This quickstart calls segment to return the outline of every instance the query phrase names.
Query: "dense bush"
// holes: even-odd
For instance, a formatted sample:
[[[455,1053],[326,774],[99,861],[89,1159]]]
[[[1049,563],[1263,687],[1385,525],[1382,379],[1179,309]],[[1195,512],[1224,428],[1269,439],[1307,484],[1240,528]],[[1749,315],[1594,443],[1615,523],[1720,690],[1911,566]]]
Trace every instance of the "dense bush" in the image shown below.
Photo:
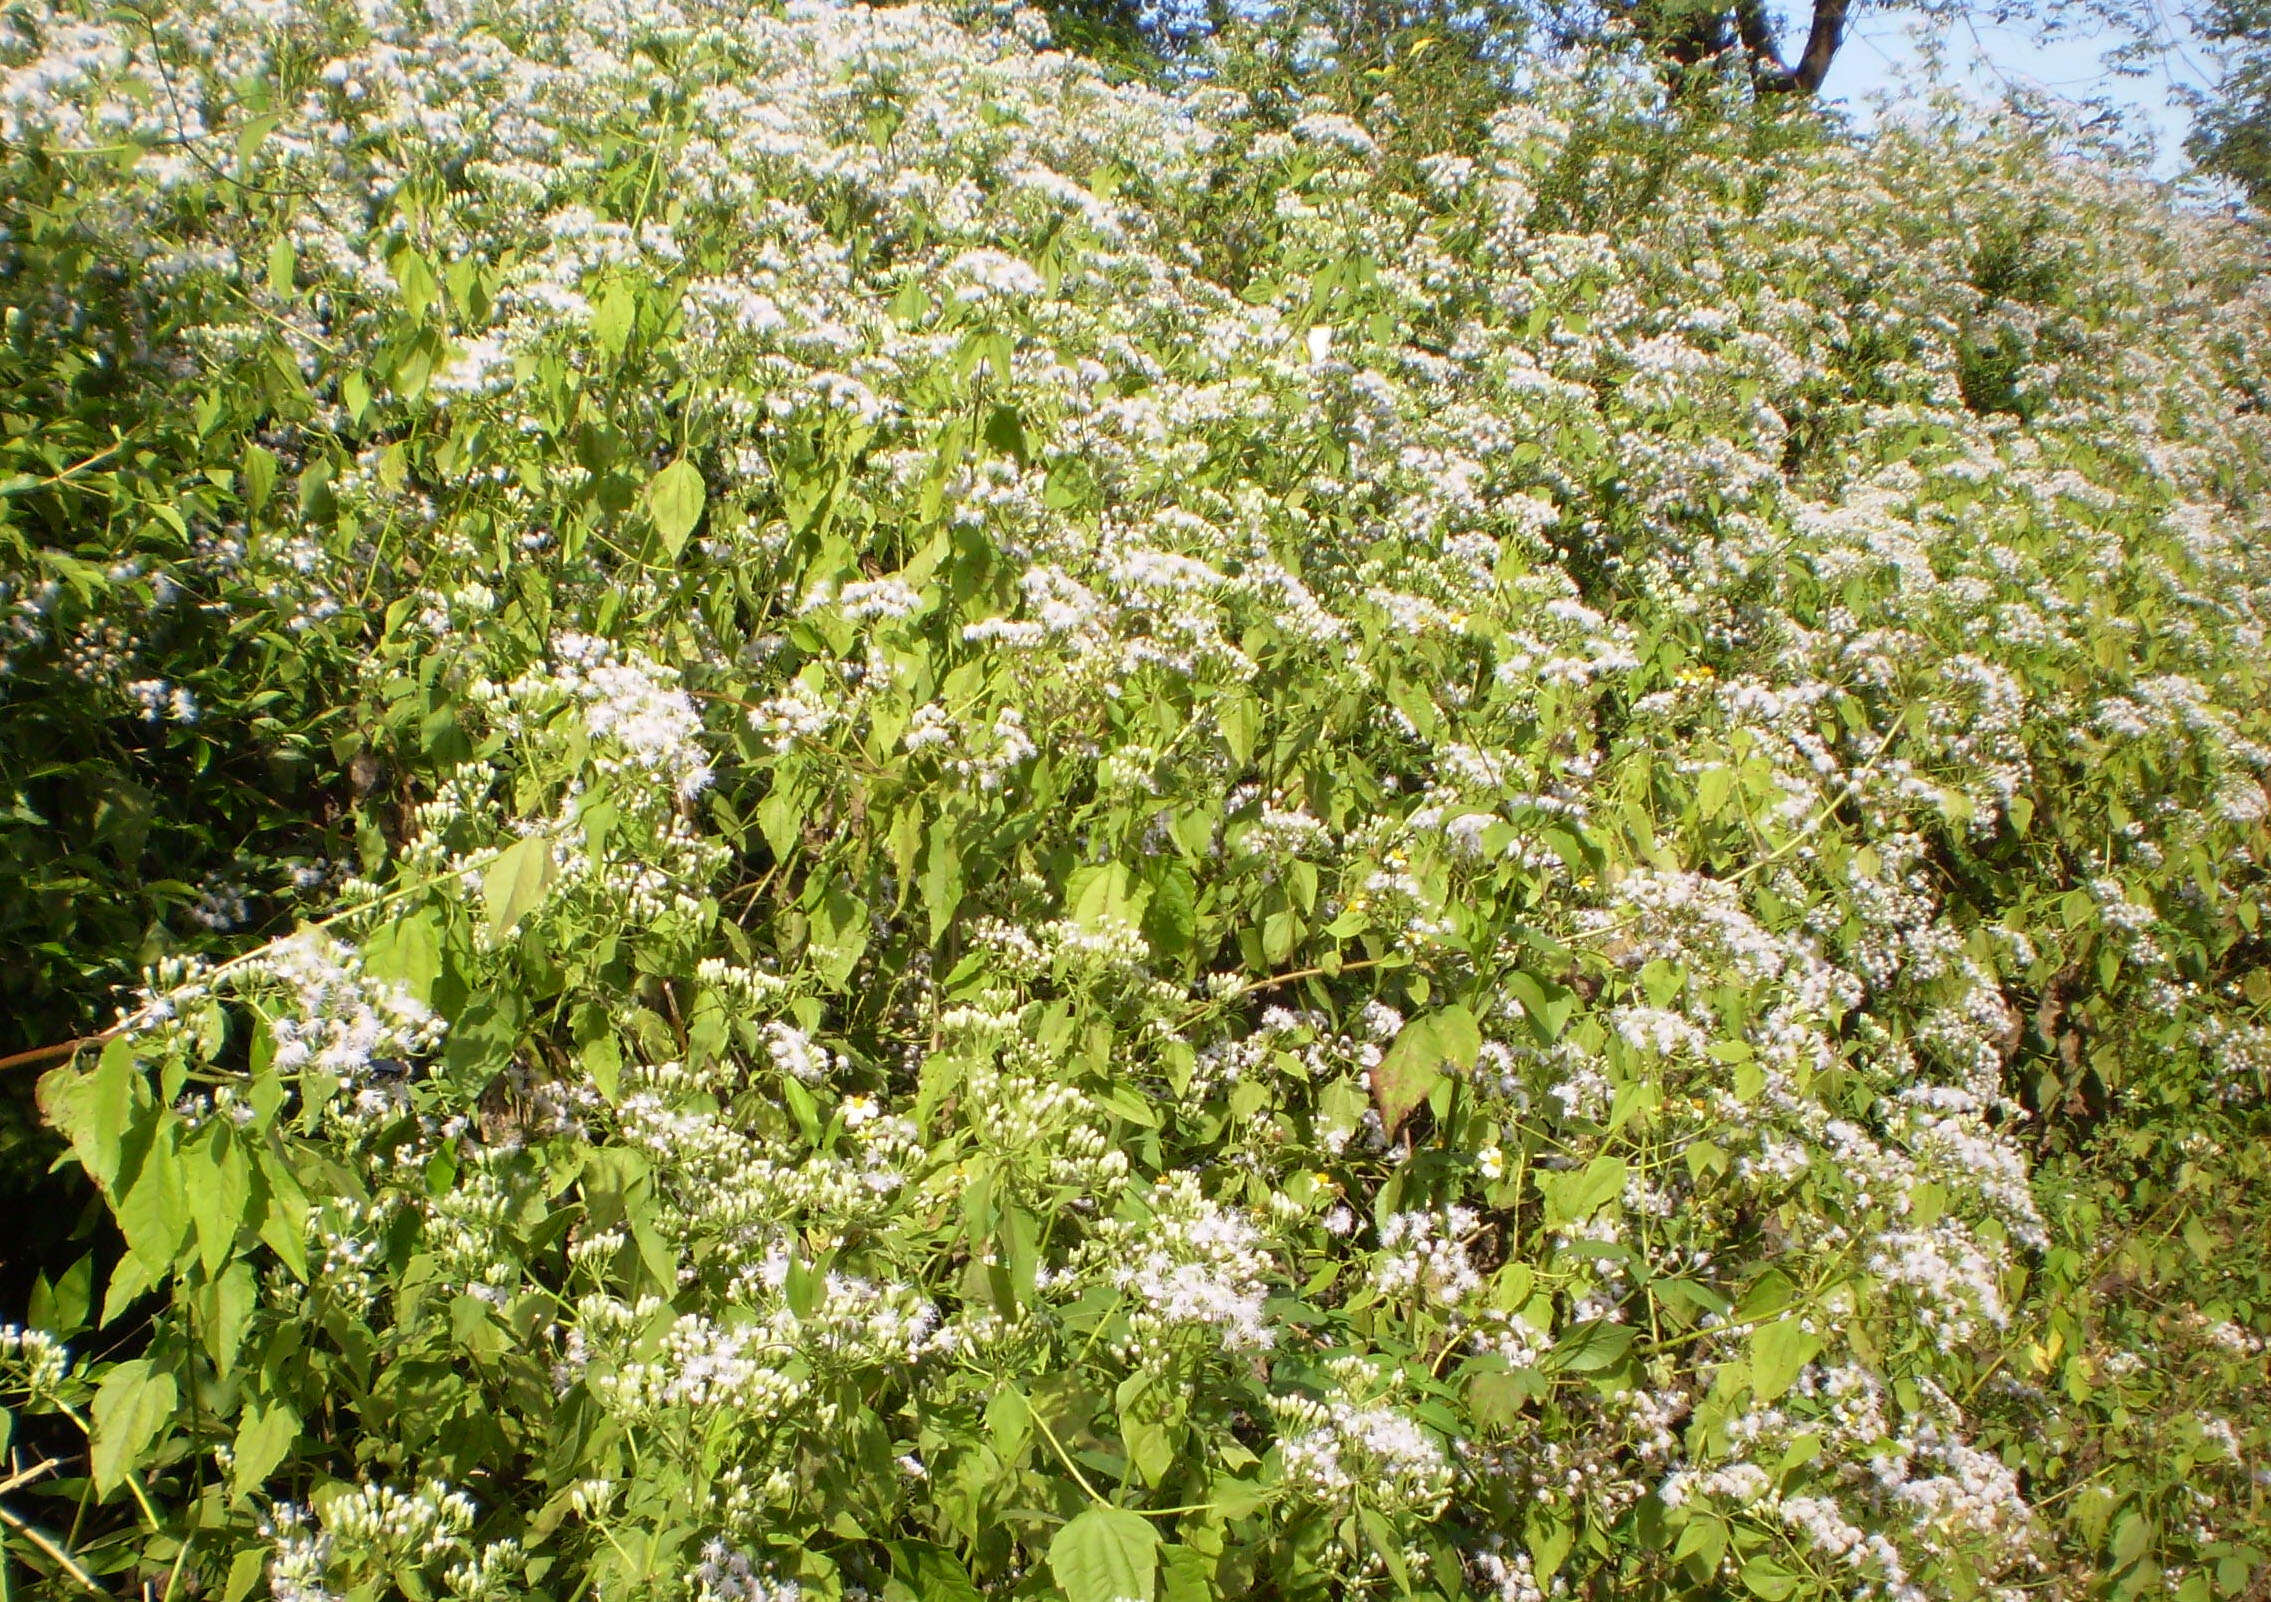
[[[1175,100],[1037,46],[1024,15],[507,0],[240,0],[151,11],[26,0],[0,32],[6,335],[0,930],[18,1060],[70,1155],[40,1195],[41,1268],[0,1348],[13,1455],[0,1532],[26,1594],[270,1597],[1113,1597],[2242,1595],[2271,1542],[2265,1164],[2269,310],[2256,245],[2019,132],[1921,127],[1858,145],[1597,60],[1539,80],[1463,151],[1416,150],[1387,93],[1360,126],[1237,63]],[[15,1133],[19,1190],[50,1147]]]

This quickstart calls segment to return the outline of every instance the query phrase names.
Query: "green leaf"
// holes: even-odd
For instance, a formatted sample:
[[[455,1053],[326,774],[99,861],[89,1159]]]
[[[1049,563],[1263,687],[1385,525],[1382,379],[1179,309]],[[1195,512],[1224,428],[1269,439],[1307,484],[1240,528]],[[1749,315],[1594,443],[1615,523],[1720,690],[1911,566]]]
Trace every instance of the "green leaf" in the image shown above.
[[[200,1259],[208,1276],[216,1275],[233,1251],[251,1193],[250,1168],[240,1144],[222,1123],[209,1125],[181,1151],[183,1185],[189,1213],[196,1226]]]
[[[362,950],[365,971],[375,978],[395,981],[421,1002],[432,1003],[435,983],[443,972],[441,931],[436,909],[427,908],[379,926],[363,941]]]
[[[1700,1581],[1708,1581],[1717,1571],[1728,1542],[1728,1527],[1722,1520],[1705,1514],[1690,1513],[1673,1552],[1673,1562],[1685,1565],[1691,1576]]]
[[[70,1268],[50,1283],[43,1273],[35,1279],[28,1311],[30,1325],[64,1339],[87,1327],[93,1312],[93,1252],[79,1256]]]
[[[1592,1372],[1607,1368],[1621,1360],[1632,1344],[1636,1333],[1632,1326],[1599,1319],[1579,1323],[1558,1337],[1552,1350],[1553,1367],[1568,1372]]]
[[[1189,950],[1196,932],[1196,885],[1190,870],[1179,861],[1170,859],[1151,873],[1150,896],[1141,920],[1142,932],[1155,954],[1163,958],[1176,958]]]
[[[703,513],[707,492],[700,472],[691,461],[681,457],[657,473],[646,488],[648,512],[668,558],[676,560]]]
[[[555,872],[549,837],[539,835],[526,838],[505,850],[490,866],[483,877],[483,891],[488,910],[487,929],[492,941],[502,941],[519,920],[543,901]]]
[[[175,1414],[178,1393],[172,1375],[155,1367],[148,1359],[135,1359],[115,1365],[104,1378],[92,1404],[91,1472],[98,1493],[106,1495],[123,1483],[133,1466],[163,1432]]]
[[[270,1400],[248,1409],[241,1417],[234,1442],[230,1474],[231,1490],[240,1496],[260,1488],[288,1454],[300,1431],[300,1418],[286,1403]]]
[[[1539,1376],[1530,1372],[1486,1369],[1475,1373],[1467,1382],[1466,1403],[1469,1414],[1475,1422],[1487,1428],[1510,1429],[1519,1423],[1525,1406],[1546,1384]]]
[[[1538,1507],[1529,1512],[1525,1540],[1533,1559],[1533,1569],[1536,1580],[1542,1587],[1558,1573],[1574,1544],[1575,1529],[1566,1517],[1548,1508]]]
[[[1560,1174],[1539,1173],[1536,1180],[1546,1204],[1548,1225],[1578,1222],[1589,1218],[1603,1206],[1622,1194],[1628,1178],[1627,1164],[1621,1158],[1605,1155],[1594,1158],[1584,1169]]]
[[[243,1602],[265,1572],[270,1550],[265,1542],[239,1549],[232,1560],[222,1591],[222,1602]]]
[[[1438,1043],[1446,1062],[1464,1071],[1472,1069],[1479,1055],[1483,1042],[1478,1022],[1465,1006],[1453,1002],[1435,1013],[1432,1020]]]
[[[255,511],[264,508],[271,495],[278,476],[279,460],[266,449],[256,444],[247,448],[243,461],[244,502]]]
[[[851,893],[845,880],[831,880],[813,912],[808,952],[814,971],[830,989],[843,989],[866,949],[870,936],[870,914],[867,902]]]
[[[1805,1329],[1796,1318],[1785,1318],[1756,1329],[1748,1340],[1754,1396],[1761,1402],[1772,1401],[1786,1392],[1804,1367],[1821,1349],[1821,1338]]]
[[[280,232],[272,242],[266,260],[267,283],[272,293],[280,298],[289,299],[295,292],[297,271],[296,254],[291,235]]]
[[[67,1067],[52,1071],[40,1081],[40,1103],[43,1113],[69,1140],[83,1168],[107,1194],[115,1188],[140,1077],[130,1039],[123,1036],[108,1042],[91,1074]]]
[[[183,1266],[176,1259],[193,1221],[177,1151],[179,1119],[162,1113],[139,1124],[139,1161],[120,1175],[119,1192],[113,1203],[114,1213],[132,1251],[152,1276],[163,1279]]]
[[[1161,1548],[1160,1581],[1161,1602],[1213,1602],[1219,1593],[1214,1582],[1215,1563],[1205,1554],[1189,1546],[1168,1545]]]
[[[1521,1004],[1527,1019],[1537,1034],[1546,1041],[1556,1040],[1566,1026],[1576,1002],[1575,993],[1562,985],[1517,969],[1506,977],[1507,987]]]
[[[627,284],[614,281],[600,293],[594,308],[592,323],[593,338],[602,351],[612,356],[619,356],[627,346],[636,322],[637,302],[635,294]]]
[[[1067,880],[1066,901],[1072,921],[1083,929],[1094,930],[1108,921],[1134,922],[1137,909],[1133,903],[1132,879],[1125,866],[1118,863],[1103,863],[1076,870]]]
[[[886,1602],[981,1602],[982,1595],[958,1558],[945,1548],[922,1540],[891,1542],[892,1574],[885,1593]]]
[[[942,816],[929,826],[927,847],[921,881],[921,889],[928,916],[931,942],[935,944],[943,938],[951,924],[963,894],[963,868],[953,824]]]
[[[1798,1588],[1800,1578],[1768,1557],[1757,1557],[1744,1564],[1741,1575],[1745,1588],[1764,1602],[1782,1602]]]
[[[2114,1523],[2110,1551],[2115,1568],[2127,1567],[2145,1554],[2152,1545],[2155,1533],[2152,1521],[2135,1508],[2130,1508]]]
[[[1172,1468],[1175,1458],[1173,1436],[1162,1409],[1162,1395],[1153,1385],[1149,1374],[1139,1371],[1117,1385],[1115,1399],[1121,1437],[1131,1463],[1148,1485],[1160,1485]]]
[[[1137,1513],[1117,1507],[1091,1506],[1061,1527],[1051,1542],[1046,1556],[1051,1571],[1069,1602],[1118,1602],[1118,1598],[1152,1602],[1160,1538],[1149,1520]]]
[[[1380,1557],[1400,1593],[1410,1595],[1412,1587],[1400,1540],[1386,1518],[1372,1507],[1360,1505],[1358,1509],[1359,1520],[1365,1535],[1375,1554]]]
[[[231,1375],[242,1352],[246,1332],[259,1305],[258,1288],[250,1262],[240,1259],[230,1262],[222,1272],[204,1286],[197,1304],[201,1335],[220,1375]]]

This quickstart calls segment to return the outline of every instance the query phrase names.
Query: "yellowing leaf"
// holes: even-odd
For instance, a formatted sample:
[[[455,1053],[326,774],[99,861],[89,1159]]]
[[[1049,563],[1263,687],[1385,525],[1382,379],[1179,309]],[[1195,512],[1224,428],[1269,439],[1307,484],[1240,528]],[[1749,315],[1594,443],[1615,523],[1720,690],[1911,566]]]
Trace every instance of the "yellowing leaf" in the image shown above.
[[[1392,1137],[1410,1112],[1423,1102],[1442,1079],[1443,1049],[1431,1019],[1421,1019],[1405,1024],[1379,1064],[1370,1071],[1371,1089],[1386,1132]]]

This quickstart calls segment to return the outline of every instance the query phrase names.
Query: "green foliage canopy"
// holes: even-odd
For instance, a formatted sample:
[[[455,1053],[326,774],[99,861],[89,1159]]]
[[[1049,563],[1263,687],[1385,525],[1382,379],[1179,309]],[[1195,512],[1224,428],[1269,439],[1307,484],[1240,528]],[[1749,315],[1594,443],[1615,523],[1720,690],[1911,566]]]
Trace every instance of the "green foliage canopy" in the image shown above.
[[[0,680],[7,974],[76,1040],[39,1089],[94,1207],[4,1336],[6,1556],[38,1590],[325,1598],[1353,1597],[2241,1594],[2264,1562],[2266,1270],[2258,1236],[2266,1090],[2266,300],[2244,239],[2016,135],[1912,129],[1859,148],[1660,86],[1632,59],[1549,78],[1460,147],[1386,157],[1381,128],[1228,78],[1170,98],[1040,47],[1029,17],[693,4],[14,9],[4,44],[6,678]]]

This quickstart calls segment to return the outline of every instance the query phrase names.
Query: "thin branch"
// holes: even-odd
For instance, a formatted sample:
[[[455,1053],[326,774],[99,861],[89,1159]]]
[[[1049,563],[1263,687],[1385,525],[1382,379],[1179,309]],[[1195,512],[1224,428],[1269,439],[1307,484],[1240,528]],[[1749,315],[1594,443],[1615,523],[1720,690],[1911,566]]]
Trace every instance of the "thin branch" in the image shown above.
[[[1812,23],[1806,45],[1797,65],[1790,75],[1793,88],[1807,94],[1817,92],[1842,44],[1849,0],[1815,0]]]
[[[49,1558],[83,1588],[97,1597],[107,1597],[108,1593],[66,1552],[40,1530],[24,1521],[0,1505],[0,1521]]]

